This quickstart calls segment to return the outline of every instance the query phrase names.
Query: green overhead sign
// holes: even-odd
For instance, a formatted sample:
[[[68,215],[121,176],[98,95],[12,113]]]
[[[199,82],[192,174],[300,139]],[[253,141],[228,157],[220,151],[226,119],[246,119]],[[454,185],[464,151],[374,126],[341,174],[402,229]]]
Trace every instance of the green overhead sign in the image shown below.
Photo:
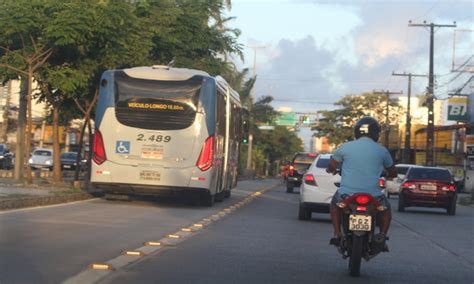
[[[283,126],[295,126],[297,122],[296,114],[293,112],[281,112],[276,121],[275,120],[276,125]]]

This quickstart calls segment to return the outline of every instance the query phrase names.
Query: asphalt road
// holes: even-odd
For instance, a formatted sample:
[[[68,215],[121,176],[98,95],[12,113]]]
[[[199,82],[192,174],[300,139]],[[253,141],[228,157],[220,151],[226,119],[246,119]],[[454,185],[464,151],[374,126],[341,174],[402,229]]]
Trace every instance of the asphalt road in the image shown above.
[[[100,283],[357,283],[473,283],[474,278],[473,243],[473,207],[459,206],[457,216],[446,216],[442,209],[416,210],[403,213],[394,212],[394,219],[390,235],[391,239],[390,244],[391,252],[380,255],[368,262],[363,262],[361,275],[359,279],[350,278],[347,269],[348,261],[341,258],[334,247],[327,245],[333,231],[328,214],[313,214],[312,221],[297,221],[298,194],[287,194],[282,186],[272,191],[266,193],[247,207],[238,210],[222,221],[173,248],[166,249],[141,261],[113,273],[103,279]],[[396,196],[391,203],[396,204]]]
[[[176,199],[170,199],[150,202],[146,201],[106,201],[101,199],[37,208],[0,212],[0,284],[19,283],[58,283],[81,272],[94,262],[104,262],[119,255],[124,251],[142,246],[145,241],[154,241],[183,227],[194,223],[221,210],[252,192],[263,189],[278,183],[275,179],[266,181],[241,181],[230,198],[221,203],[217,203],[211,208],[192,206]]]
[[[100,283],[346,283],[474,283],[473,221],[474,207],[459,206],[457,216],[447,216],[443,210],[431,209],[408,210],[404,213],[394,212],[394,219],[390,233],[390,253],[381,254],[369,262],[363,262],[360,279],[349,278],[347,271],[347,260],[343,260],[332,246],[328,246],[328,240],[333,232],[328,214],[313,214],[312,221],[297,221],[299,195],[286,193],[283,185],[254,197],[248,204],[233,211],[185,238],[174,246],[166,246],[123,267],[113,271],[97,272],[98,278],[73,278],[92,271],[86,267],[94,262],[106,262],[121,255],[124,251],[140,247],[146,241],[153,241],[218,213],[252,193],[279,184],[274,180],[241,182],[231,198],[210,208],[190,206],[174,200],[151,202],[144,201],[122,202],[109,202],[99,199],[51,207],[0,212],[0,283],[58,283],[68,279],[76,279],[76,283],[90,283],[101,277]],[[396,205],[396,197],[392,197],[392,204]]]

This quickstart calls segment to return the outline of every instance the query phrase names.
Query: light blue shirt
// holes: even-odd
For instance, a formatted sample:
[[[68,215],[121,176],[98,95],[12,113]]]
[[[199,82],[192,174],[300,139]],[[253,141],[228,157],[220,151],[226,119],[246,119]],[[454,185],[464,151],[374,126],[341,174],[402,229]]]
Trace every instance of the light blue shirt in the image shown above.
[[[338,191],[341,194],[368,193],[374,196],[379,196],[383,194],[379,186],[379,179],[383,169],[393,165],[393,161],[390,154],[387,149],[367,137],[362,137],[356,140],[348,142],[339,147],[332,156],[332,159],[342,163],[342,170],[341,185]]]

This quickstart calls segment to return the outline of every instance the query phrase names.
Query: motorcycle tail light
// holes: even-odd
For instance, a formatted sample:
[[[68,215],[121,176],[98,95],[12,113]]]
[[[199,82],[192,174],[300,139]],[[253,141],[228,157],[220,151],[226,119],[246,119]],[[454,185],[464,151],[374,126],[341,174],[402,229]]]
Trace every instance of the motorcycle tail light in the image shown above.
[[[369,201],[369,197],[365,195],[360,195],[356,197],[355,200],[358,204],[363,205],[367,204]]]
[[[367,207],[363,206],[357,206],[356,209],[357,211],[362,212],[366,212],[367,211]]]
[[[305,184],[317,186],[316,180],[315,179],[313,175],[311,174],[307,174],[304,176],[304,180]]]
[[[452,185],[446,185],[441,188],[443,191],[454,191],[456,190],[456,186],[451,184]]]

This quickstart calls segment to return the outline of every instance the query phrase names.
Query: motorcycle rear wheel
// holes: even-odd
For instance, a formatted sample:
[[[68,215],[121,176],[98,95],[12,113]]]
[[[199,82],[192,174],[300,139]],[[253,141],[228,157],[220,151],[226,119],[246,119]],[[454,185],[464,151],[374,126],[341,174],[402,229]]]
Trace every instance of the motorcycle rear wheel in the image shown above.
[[[349,260],[349,269],[350,275],[354,277],[358,277],[360,274],[361,261],[362,255],[363,243],[364,237],[362,236],[353,235],[352,238],[352,245],[351,252]]]

